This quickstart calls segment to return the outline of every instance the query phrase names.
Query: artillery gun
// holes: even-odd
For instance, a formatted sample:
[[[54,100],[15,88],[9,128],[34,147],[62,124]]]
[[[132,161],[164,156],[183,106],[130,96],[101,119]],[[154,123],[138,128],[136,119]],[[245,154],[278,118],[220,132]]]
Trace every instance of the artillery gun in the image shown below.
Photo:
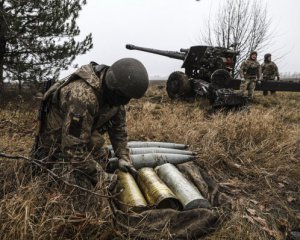
[[[169,97],[173,99],[195,97],[200,96],[207,97],[210,101],[213,107],[239,107],[244,105],[248,102],[248,98],[244,96],[236,90],[240,89],[241,80],[233,78],[231,72],[236,63],[236,58],[239,52],[229,49],[221,47],[203,46],[193,46],[188,49],[180,49],[180,52],[174,51],[166,51],[154,49],[135,46],[127,43],[126,48],[130,50],[138,50],[168,57],[180,60],[183,60],[182,68],[184,68],[186,72],[176,71],[170,74],[167,81],[166,88]],[[300,91],[300,83],[283,81],[263,81],[261,84],[257,85],[255,90],[260,91],[268,90],[281,91]]]

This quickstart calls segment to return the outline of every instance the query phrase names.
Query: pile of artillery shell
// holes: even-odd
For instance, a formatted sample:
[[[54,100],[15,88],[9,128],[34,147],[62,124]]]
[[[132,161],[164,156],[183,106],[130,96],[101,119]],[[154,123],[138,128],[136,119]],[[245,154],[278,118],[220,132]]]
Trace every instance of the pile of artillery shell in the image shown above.
[[[164,208],[181,209],[187,210],[200,207],[209,208],[210,206],[209,202],[203,197],[195,185],[185,178],[183,174],[173,165],[184,163],[195,159],[195,155],[193,152],[185,150],[186,145],[182,144],[155,142],[129,142],[128,145],[133,166],[138,170],[137,184],[133,178],[128,177],[129,173],[118,173],[120,184],[125,190],[119,197],[122,209],[128,210],[128,205],[134,211],[139,211],[147,205],[145,200],[141,200],[143,197],[142,192],[150,207],[155,207],[160,209]],[[112,158],[108,160],[112,165],[118,162],[118,158]]]
[[[131,141],[133,142],[128,142],[127,147],[128,145],[131,160],[134,167],[138,169],[145,167],[151,167],[153,168],[162,164],[167,163],[178,164],[187,162],[195,159],[195,153],[190,151],[184,150],[188,145],[176,143],[156,142],[145,142]],[[112,158],[109,159],[111,165],[117,165],[113,163],[118,160],[114,158],[114,152],[109,146]]]
[[[134,141],[128,143],[129,150],[131,159],[134,167],[138,169],[145,167],[151,167],[153,168],[160,165],[167,163],[178,164],[187,162],[195,159],[195,153],[185,150],[180,149],[184,149],[188,146],[184,144],[173,143],[157,142],[140,142]],[[116,158],[109,158],[110,165],[114,165],[117,160]],[[114,156],[113,150],[110,150],[112,156]]]
[[[139,212],[146,209],[147,204],[145,200],[146,199],[150,207],[161,209],[169,208],[179,210],[188,210],[198,208],[209,208],[211,207],[209,203],[201,194],[195,185],[185,178],[185,176],[173,165],[168,163],[158,167],[154,170],[153,168],[143,168],[138,171],[137,184],[131,175],[128,173],[118,172],[119,182],[119,186],[125,190],[119,195],[120,204],[120,208],[124,211],[128,212],[130,210],[137,212]]]

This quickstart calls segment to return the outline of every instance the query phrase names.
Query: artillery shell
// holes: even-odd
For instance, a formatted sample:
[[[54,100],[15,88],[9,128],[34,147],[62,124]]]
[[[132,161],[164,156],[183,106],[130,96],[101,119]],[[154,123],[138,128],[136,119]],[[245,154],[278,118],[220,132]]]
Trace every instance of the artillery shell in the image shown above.
[[[174,154],[191,155],[195,155],[195,153],[191,151],[182,150],[169,148],[151,147],[147,148],[131,148],[129,149],[129,153],[132,155],[142,154],[153,153],[167,153]],[[111,150],[111,155],[114,156],[114,152],[115,151]]]
[[[168,208],[177,209],[182,208],[182,207],[179,201],[173,193],[162,181],[155,172],[153,168],[143,168],[138,171],[138,176],[137,181],[139,185],[141,190],[144,194],[145,197],[150,205],[161,209],[162,208]]]
[[[161,142],[146,142],[134,141],[130,141],[132,142],[128,142],[128,147],[131,148],[151,147],[158,147],[167,148],[182,149],[186,149],[188,145],[175,143]]]
[[[147,153],[149,154],[131,155],[130,157],[132,161],[133,166],[137,169],[139,169],[145,167],[155,167],[166,163],[179,164],[194,160],[196,156],[190,155],[174,154],[170,154],[164,153],[166,154],[160,153],[162,154],[154,153]],[[113,169],[113,166],[117,166],[116,165],[117,158],[111,158],[110,157],[108,166],[109,164]]]
[[[121,208],[124,212],[128,212],[130,210],[134,210],[132,211],[138,212],[146,208],[147,204],[145,199],[142,194],[137,184],[131,174],[123,172],[119,171],[121,172],[118,172],[118,189],[123,189],[123,192],[118,196],[120,209]]]
[[[136,169],[139,169],[145,167],[155,167],[163,164],[166,163],[178,164],[194,160],[196,156],[191,155],[173,154],[167,154],[160,153],[162,154],[154,153],[147,153],[149,154],[132,155],[131,158],[133,165]]]
[[[175,143],[161,142],[149,142],[135,141],[131,141],[127,143],[127,147],[132,148],[139,148],[156,147],[166,148],[181,149],[186,149],[188,145]],[[111,151],[112,147],[113,146],[109,145],[108,147]]]
[[[182,204],[185,210],[192,209],[200,207],[205,208],[209,208],[210,206],[209,202],[204,198],[194,184],[187,180],[184,176],[174,165],[168,163],[155,168],[158,175],[166,184],[173,192]]]

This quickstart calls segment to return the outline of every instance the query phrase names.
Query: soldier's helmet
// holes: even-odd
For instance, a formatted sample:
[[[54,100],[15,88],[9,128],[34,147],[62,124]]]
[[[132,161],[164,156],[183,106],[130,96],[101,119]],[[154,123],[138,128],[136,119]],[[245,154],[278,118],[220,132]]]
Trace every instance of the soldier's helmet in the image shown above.
[[[267,61],[268,61],[268,58],[272,56],[270,55],[272,54],[268,53],[264,55],[264,60]]]
[[[123,58],[113,63],[106,73],[105,82],[107,86],[111,91],[119,93],[123,96],[127,98],[135,98],[137,99],[142,97],[148,88],[149,82],[148,74],[146,69],[142,63],[136,59],[132,58]]]
[[[250,54],[250,56],[254,55],[258,55],[256,51],[252,51]]]

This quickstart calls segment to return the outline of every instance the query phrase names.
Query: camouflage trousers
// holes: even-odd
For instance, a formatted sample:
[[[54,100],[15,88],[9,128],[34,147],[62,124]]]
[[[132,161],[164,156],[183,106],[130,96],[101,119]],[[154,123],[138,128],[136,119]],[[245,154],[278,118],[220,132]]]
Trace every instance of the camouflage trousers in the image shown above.
[[[263,81],[267,81],[270,80],[274,81],[275,79],[268,78],[264,78]],[[263,95],[266,96],[267,96],[269,91],[263,91]],[[277,92],[275,91],[270,91],[271,95],[275,94]]]
[[[245,96],[247,95],[250,99],[251,98],[253,97],[256,84],[256,79],[252,78],[245,78],[245,80],[241,82],[240,89],[241,93]]]

